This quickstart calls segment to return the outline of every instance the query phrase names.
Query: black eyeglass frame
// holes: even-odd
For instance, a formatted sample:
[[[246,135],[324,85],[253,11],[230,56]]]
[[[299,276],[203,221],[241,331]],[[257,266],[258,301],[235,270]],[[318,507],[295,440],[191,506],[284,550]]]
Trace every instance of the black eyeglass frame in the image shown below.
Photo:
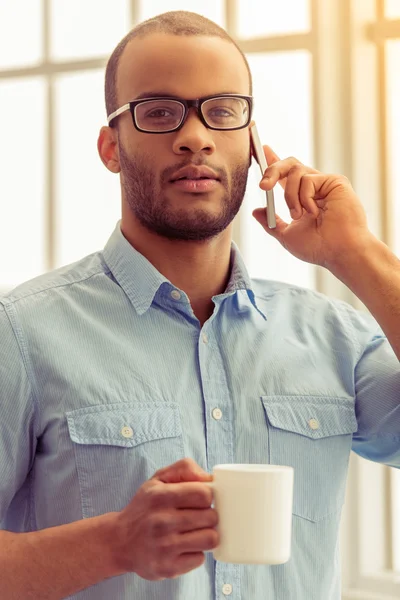
[[[161,97],[162,96],[151,97],[134,100],[122,106],[108,116],[108,125],[112,128],[112,121],[121,114],[129,110],[131,114],[134,126],[140,132],[152,134],[161,134],[175,132],[182,128],[187,118],[190,108],[196,108],[197,114],[200,120],[208,129],[220,131],[231,131],[243,129],[248,126],[252,118],[253,104],[253,97],[251,96],[236,94],[218,94],[190,100],[186,100],[178,97],[169,96]],[[178,102],[184,106],[184,112],[180,123],[175,128],[162,131],[155,131],[143,129],[138,126],[136,121],[135,110],[139,104],[157,100],[170,100]],[[206,101],[221,98],[237,98],[247,100],[249,109],[247,122],[238,127],[226,128],[214,127],[209,125],[203,116],[201,108]]]

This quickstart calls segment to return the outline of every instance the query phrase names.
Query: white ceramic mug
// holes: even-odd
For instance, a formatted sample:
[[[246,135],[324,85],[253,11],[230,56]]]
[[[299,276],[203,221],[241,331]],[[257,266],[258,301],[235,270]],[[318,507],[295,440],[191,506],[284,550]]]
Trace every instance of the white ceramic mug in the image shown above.
[[[213,550],[214,559],[222,562],[246,564],[281,564],[289,561],[291,550],[292,513],[294,471],[293,467],[265,464],[222,464],[214,467],[213,472],[214,480],[210,485],[213,490],[214,499],[213,503],[219,517],[218,529],[220,536],[220,545]]]

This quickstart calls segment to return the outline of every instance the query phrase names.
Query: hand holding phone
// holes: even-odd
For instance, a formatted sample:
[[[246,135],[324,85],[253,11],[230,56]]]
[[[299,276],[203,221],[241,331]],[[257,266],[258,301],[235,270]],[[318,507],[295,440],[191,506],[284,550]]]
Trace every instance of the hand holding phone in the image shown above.
[[[261,174],[263,176],[265,171],[268,167],[257,129],[254,123],[250,128],[250,133],[253,147],[256,158],[260,168]],[[271,190],[266,191],[266,195],[267,203],[266,212],[268,227],[271,228],[276,228],[275,210],[274,195],[272,188]]]

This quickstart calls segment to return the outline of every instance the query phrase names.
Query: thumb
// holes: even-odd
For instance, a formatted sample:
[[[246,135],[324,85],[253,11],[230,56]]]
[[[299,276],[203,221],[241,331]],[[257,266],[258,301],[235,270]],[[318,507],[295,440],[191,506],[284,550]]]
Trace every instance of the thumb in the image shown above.
[[[275,213],[276,227],[272,229],[268,227],[265,208],[258,208],[253,211],[252,215],[262,226],[267,233],[276,239],[281,242],[281,238],[284,232],[289,224],[284,221]]]
[[[197,482],[204,482],[212,481],[212,476],[201,468],[196,462],[189,458],[185,458],[156,472],[152,478],[165,483]]]

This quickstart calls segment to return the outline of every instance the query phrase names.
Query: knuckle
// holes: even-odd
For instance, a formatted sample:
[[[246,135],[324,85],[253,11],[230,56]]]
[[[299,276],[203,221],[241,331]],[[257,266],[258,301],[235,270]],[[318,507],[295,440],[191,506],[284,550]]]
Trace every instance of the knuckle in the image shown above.
[[[312,173],[304,173],[303,177],[302,180],[303,178],[302,184],[303,182],[307,183],[312,181],[313,175]]]
[[[290,168],[289,172],[289,176],[298,176],[304,173],[304,166],[300,163],[296,163]]]
[[[150,487],[146,489],[146,491],[147,503],[151,509],[156,509],[162,506],[163,504],[163,495],[161,489],[158,487]]]
[[[200,506],[205,507],[210,506],[212,501],[212,495],[211,491],[207,488],[203,489],[200,489],[194,492],[193,495],[193,501],[196,506]]]
[[[214,548],[218,545],[219,541],[219,536],[217,532],[217,531],[210,529],[205,535],[205,539],[206,547],[209,548]]]
[[[214,526],[218,525],[219,520],[217,511],[214,509],[210,509],[210,526],[212,527],[216,527]]]
[[[184,467],[189,468],[193,467],[197,467],[197,466],[194,460],[188,457],[186,457],[182,459],[176,464]]]
[[[159,573],[162,578],[166,578],[168,579],[173,578],[176,574],[176,568],[173,564],[169,563],[164,563],[159,569]]]
[[[160,485],[149,490],[149,497],[148,497],[150,508],[155,509],[161,509],[167,507],[171,505],[171,496],[172,494],[170,489],[165,485]]]
[[[170,519],[165,515],[161,513],[157,513],[152,515],[150,519],[150,527],[153,537],[158,538],[163,537],[170,529]]]
[[[210,496],[212,496],[211,491],[207,487],[202,485],[203,484],[198,484],[197,488],[194,492],[194,496],[197,501],[203,502],[207,501]]]

